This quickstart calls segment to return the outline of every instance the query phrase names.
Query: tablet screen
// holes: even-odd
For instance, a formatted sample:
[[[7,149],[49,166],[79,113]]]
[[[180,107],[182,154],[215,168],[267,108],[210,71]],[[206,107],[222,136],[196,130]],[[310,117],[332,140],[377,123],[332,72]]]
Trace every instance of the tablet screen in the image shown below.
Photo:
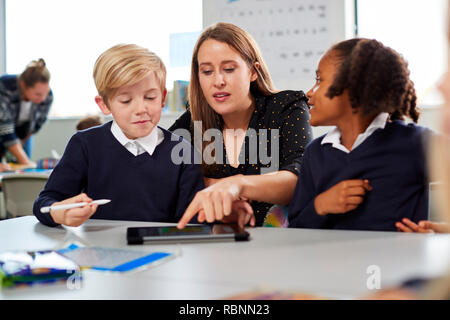
[[[181,230],[174,226],[169,227],[159,227],[139,228],[139,234],[143,236],[173,236],[194,235],[200,235],[211,234],[212,230],[211,226],[187,226]],[[229,232],[233,233],[233,229],[229,228]]]
[[[153,227],[142,227],[128,228],[127,233],[127,239],[129,244],[137,244],[142,243],[145,241],[172,241],[195,240],[224,240],[228,239],[233,240],[248,240],[248,233],[233,225],[202,225],[200,226],[187,226],[180,230],[175,226]]]

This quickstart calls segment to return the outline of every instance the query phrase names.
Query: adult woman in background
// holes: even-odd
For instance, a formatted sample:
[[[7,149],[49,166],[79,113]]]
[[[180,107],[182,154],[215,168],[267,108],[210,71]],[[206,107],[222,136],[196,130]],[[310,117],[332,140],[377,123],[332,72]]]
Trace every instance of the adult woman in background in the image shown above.
[[[0,79],[0,156],[3,157],[7,151],[14,157],[19,164],[32,164],[31,157],[31,136],[39,131],[46,119],[53,100],[53,96],[49,86],[50,74],[43,59],[39,59],[30,63],[21,75],[3,75]]]
[[[226,23],[219,23],[205,29],[198,39],[193,53],[189,94],[190,109],[176,121],[169,130],[186,129],[195,135],[193,122],[201,121],[201,140],[192,142],[201,147],[203,171],[207,188],[199,192],[191,203],[177,226],[181,228],[199,212],[198,221],[228,220],[230,215],[238,213],[238,221],[241,225],[249,223],[261,226],[268,209],[274,204],[289,204],[297,181],[298,170],[305,145],[310,142],[312,133],[309,123],[309,115],[306,95],[301,91],[275,91],[271,78],[256,42],[248,33],[234,25]],[[204,155],[210,150],[210,144],[203,139],[203,134],[212,128],[219,132],[220,148],[216,149],[211,162],[205,161]],[[263,158],[264,152],[272,160],[268,163]]]

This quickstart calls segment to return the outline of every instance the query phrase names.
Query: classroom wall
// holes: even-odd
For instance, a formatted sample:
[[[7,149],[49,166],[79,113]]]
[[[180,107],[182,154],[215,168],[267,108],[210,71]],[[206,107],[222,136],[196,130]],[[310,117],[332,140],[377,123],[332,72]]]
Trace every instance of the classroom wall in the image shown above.
[[[74,118],[54,119],[49,119],[44,125],[40,132],[34,136],[34,146],[32,159],[35,161],[51,156],[51,150],[53,149],[62,155],[66,145],[72,135],[76,132],[75,127],[80,118],[72,117]],[[439,107],[428,107],[423,110],[419,124],[428,127],[437,132],[439,131]],[[166,114],[161,117],[160,126],[167,129],[177,118],[180,114]],[[331,127],[317,127],[312,129],[314,137],[318,137],[328,131]]]

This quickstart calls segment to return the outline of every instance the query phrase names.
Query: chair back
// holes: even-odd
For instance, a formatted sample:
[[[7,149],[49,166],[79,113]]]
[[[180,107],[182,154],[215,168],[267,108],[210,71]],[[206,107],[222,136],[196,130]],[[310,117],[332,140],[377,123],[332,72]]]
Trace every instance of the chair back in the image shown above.
[[[49,174],[43,173],[13,173],[11,174],[4,175],[1,181],[1,185],[3,194],[6,213],[8,218],[33,214],[32,210],[34,202],[48,180]]]

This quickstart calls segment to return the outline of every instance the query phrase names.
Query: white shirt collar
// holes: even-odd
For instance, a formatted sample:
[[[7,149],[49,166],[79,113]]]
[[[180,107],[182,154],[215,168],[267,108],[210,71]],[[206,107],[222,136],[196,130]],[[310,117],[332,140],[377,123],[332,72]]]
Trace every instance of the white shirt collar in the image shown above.
[[[363,133],[359,134],[352,147],[352,151],[353,150],[363,143],[372,133],[378,129],[384,129],[389,115],[388,113],[380,113],[371,123]],[[342,145],[340,140],[341,136],[341,133],[338,127],[336,127],[329,132],[328,132],[322,140],[321,144],[331,143],[334,148],[338,149],[347,153],[351,153],[346,147]]]
[[[127,138],[123,132],[114,120],[111,126],[111,131],[114,137],[131,153],[136,156],[146,152],[152,155],[157,146],[164,140],[164,134],[161,129],[157,127],[148,135],[134,140]]]

